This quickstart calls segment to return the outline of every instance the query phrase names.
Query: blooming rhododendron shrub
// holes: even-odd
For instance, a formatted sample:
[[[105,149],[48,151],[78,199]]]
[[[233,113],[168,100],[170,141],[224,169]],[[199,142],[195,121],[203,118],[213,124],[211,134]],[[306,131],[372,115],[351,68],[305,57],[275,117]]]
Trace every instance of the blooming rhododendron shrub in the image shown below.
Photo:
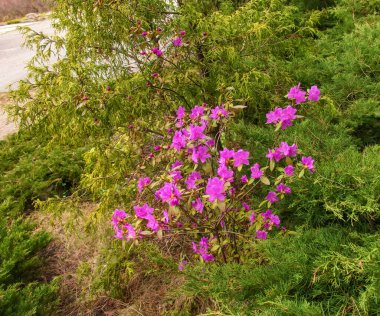
[[[115,231],[115,237],[119,239],[132,240],[136,243],[142,238],[172,238],[178,235],[187,235],[188,244],[182,256],[188,259],[181,261],[180,270],[194,256],[206,262],[213,261],[243,261],[246,253],[251,252],[254,243],[267,239],[273,234],[283,233],[287,228],[282,227],[279,213],[281,200],[292,193],[292,183],[301,179],[307,170],[311,175],[315,170],[313,157],[301,155],[297,144],[289,144],[280,140],[274,148],[269,148],[266,157],[268,161],[266,166],[260,166],[255,155],[241,148],[228,148],[223,145],[222,136],[237,108],[228,103],[209,108],[204,102],[201,106],[197,105],[187,113],[183,107],[179,107],[174,118],[170,118],[169,128],[159,144],[155,144],[141,167],[142,171],[157,159],[167,164],[159,174],[137,174],[136,179],[136,198],[133,205],[127,211],[115,210],[112,220]],[[319,100],[319,89],[314,85],[307,94],[299,85],[290,89],[288,97],[294,103],[283,108],[279,107],[267,114],[267,124],[276,124],[274,139],[281,139],[276,134],[289,127],[298,119],[296,105],[309,101],[314,102]]]

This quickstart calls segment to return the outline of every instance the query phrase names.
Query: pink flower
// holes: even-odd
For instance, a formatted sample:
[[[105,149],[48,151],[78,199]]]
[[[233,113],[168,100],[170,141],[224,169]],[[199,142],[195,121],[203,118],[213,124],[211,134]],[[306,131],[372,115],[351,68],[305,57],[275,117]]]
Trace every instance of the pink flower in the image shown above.
[[[203,133],[206,127],[207,126],[203,124],[200,126],[195,125],[191,124],[189,128],[189,140],[193,140],[194,141],[199,139],[203,139],[206,137]]]
[[[267,232],[261,230],[257,230],[256,233],[256,238],[259,239],[266,240],[267,238]]]
[[[247,183],[248,181],[248,179],[246,175],[243,175],[241,178],[241,182],[243,183]]]
[[[231,182],[233,181],[234,172],[233,171],[228,169],[224,164],[221,164],[218,169],[217,171],[219,178],[220,176],[223,180]]]
[[[168,224],[169,222],[169,214],[167,210],[163,210],[163,218],[164,218],[163,222],[164,224]]]
[[[112,221],[114,226],[117,226],[119,222],[123,220],[127,217],[130,216],[123,210],[115,209],[115,210],[112,216]]]
[[[272,215],[274,214],[270,215],[269,220],[269,224],[272,225],[276,225],[274,226],[279,227],[280,223],[280,220],[278,216],[276,215]]]
[[[181,37],[185,36],[186,32],[183,30],[179,32],[180,36],[183,36]]]
[[[211,113],[210,118],[214,119],[214,120],[218,121],[223,117],[227,118],[228,116],[228,112],[224,109],[224,105],[220,106],[218,106],[212,109],[211,108]]]
[[[250,152],[240,149],[236,152],[235,152],[233,157],[234,159],[234,167],[238,167],[244,164],[245,165],[249,165],[249,161],[248,160]]]
[[[175,183],[165,182],[162,188],[161,188],[155,192],[155,195],[160,198],[161,198],[162,202],[166,202],[173,206],[179,204],[179,200],[181,199],[181,193],[177,187]]]
[[[152,216],[154,209],[149,206],[148,204],[145,204],[141,207],[137,205],[133,207],[135,212],[136,216],[141,219],[146,219],[151,216]]]
[[[287,194],[291,194],[291,188],[287,186],[282,183],[278,184],[280,185],[277,185],[276,189],[281,193]]]
[[[256,213],[252,212],[249,219],[251,225],[254,223],[255,219],[255,214]]]
[[[123,227],[127,232],[126,236],[125,237],[128,241],[132,239],[136,239],[136,233],[134,227],[130,224],[126,223]]]
[[[257,163],[256,163],[251,167],[250,171],[251,169],[251,178],[256,179],[258,179],[262,177],[264,173],[260,169],[260,165]]]
[[[185,181],[186,186],[187,184],[187,189],[197,189],[196,180],[201,180],[201,176],[200,172],[197,172],[195,171],[191,173]]]
[[[176,182],[180,180],[181,178],[182,180],[182,175],[180,170],[171,170],[170,172],[169,170],[169,174],[171,175],[173,181]]]
[[[187,265],[187,261],[186,260],[182,260],[179,264],[178,269],[179,271],[183,271],[186,265]]]
[[[194,252],[200,254],[203,259],[205,262],[214,261],[214,257],[212,254],[208,253],[209,246],[207,237],[202,237],[199,243],[199,246],[197,246],[195,242],[192,242],[192,245]]]
[[[203,163],[205,163],[207,159],[211,157],[211,156],[208,152],[208,147],[204,145],[199,145],[198,147],[192,148],[192,159],[195,164],[196,164],[200,161]]]
[[[245,210],[248,211],[250,210],[250,206],[245,202],[242,202],[242,205]]]
[[[183,45],[182,40],[182,38],[180,37],[175,38],[173,41],[172,39],[173,46],[178,47],[179,47]]]
[[[177,115],[177,119],[179,120],[183,118],[184,118],[185,114],[185,108],[181,106],[177,109],[176,113]]]
[[[294,167],[291,165],[289,165],[285,167],[284,170],[285,175],[289,176],[293,176],[294,174]]]
[[[146,31],[142,32],[141,35],[142,37],[146,37],[148,34],[148,32]]]
[[[278,162],[284,157],[281,151],[277,148],[273,149],[268,149],[268,155],[267,153],[266,157],[271,160],[276,160],[274,161]]]
[[[276,124],[280,122],[281,123],[281,127],[284,131],[287,127],[292,126],[292,121],[296,119],[295,115],[297,111],[297,109],[296,109],[291,106],[287,106],[287,107],[283,109],[278,107],[273,111],[270,112],[266,114],[267,119],[266,123],[269,124]]]
[[[313,173],[315,169],[314,166],[314,161],[312,157],[311,156],[307,157],[302,156],[304,157],[301,158],[301,164],[306,168],[312,173]]]
[[[297,154],[297,150],[298,148],[296,144],[294,144],[291,146],[289,146],[287,142],[281,142],[281,144],[279,148],[278,148],[282,155],[286,157],[287,156],[295,157]]]
[[[226,148],[223,149],[223,150],[219,152],[220,156],[219,163],[222,164],[228,164],[229,160],[233,158],[235,154],[234,150],[230,150]]]
[[[138,181],[138,185],[137,185],[139,193],[140,192],[142,192],[145,187],[151,183],[151,179],[148,177],[144,177],[146,178],[140,178]]]
[[[200,213],[203,213],[204,205],[201,199],[202,198],[197,198],[196,200],[192,202],[192,207]]]
[[[158,77],[160,75],[158,73],[154,73],[153,72],[152,77]]]
[[[306,92],[300,89],[300,84],[297,85],[299,86],[295,86],[291,88],[287,95],[288,99],[295,99],[297,105],[298,104],[299,104],[306,101],[305,94],[306,96]]]
[[[206,194],[209,195],[209,200],[210,202],[214,202],[216,200],[224,201],[225,197],[224,181],[218,178],[219,177],[215,177],[213,178],[209,178],[208,181],[206,188]]]
[[[148,220],[148,222],[146,226],[148,227],[146,228],[149,228],[154,231],[158,231],[159,227],[159,224],[156,219],[155,219],[153,215],[149,215],[146,219]]]
[[[153,149],[156,151],[159,151],[161,148],[161,146],[157,145],[159,146],[155,146]]]
[[[203,116],[204,110],[205,108],[202,106],[195,106],[192,110],[190,115],[190,119],[194,120],[197,119],[201,118]]]
[[[268,193],[266,197],[266,200],[273,204],[274,203],[278,201],[277,193],[272,191]]]
[[[186,138],[181,131],[176,131],[173,137],[171,147],[177,150],[178,151],[182,150],[181,149],[186,147],[187,141],[186,143]]]
[[[313,101],[319,101],[320,97],[320,91],[316,85],[312,86],[311,87],[308,92],[309,92],[308,99],[308,100]]]
[[[164,53],[157,47],[154,48],[150,51],[153,53],[158,57],[159,57]]]
[[[173,169],[179,169],[179,167],[181,167],[183,165],[181,161],[177,160],[171,165],[172,170]]]

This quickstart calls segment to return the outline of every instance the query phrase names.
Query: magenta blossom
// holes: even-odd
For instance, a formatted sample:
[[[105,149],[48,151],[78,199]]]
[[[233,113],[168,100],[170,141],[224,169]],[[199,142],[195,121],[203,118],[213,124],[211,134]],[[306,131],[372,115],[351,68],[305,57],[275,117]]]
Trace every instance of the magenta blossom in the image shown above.
[[[308,100],[313,101],[319,101],[320,97],[320,91],[316,85],[312,86],[311,87],[308,91],[309,92],[308,99]]]
[[[233,171],[228,169],[224,164],[220,164],[220,165],[217,171],[219,178],[220,176],[223,180],[231,182],[233,181],[234,172]]]
[[[173,137],[171,147],[177,150],[178,151],[182,150],[181,149],[186,147],[186,143],[187,144],[185,135],[180,131],[176,131]]]
[[[171,176],[173,181],[176,182],[180,180],[181,178],[182,180],[182,175],[180,170],[172,170],[170,171],[169,172],[170,176]]]
[[[282,183],[280,183],[276,188],[278,192],[285,194],[291,194],[291,188]]]
[[[306,96],[306,92],[300,89],[300,84],[297,85],[299,86],[295,86],[291,88],[287,95],[288,99],[295,99],[297,105],[298,104],[299,104],[306,101],[305,94]]]
[[[234,150],[230,150],[226,148],[223,149],[223,150],[219,152],[220,156],[219,163],[222,164],[228,164],[229,160],[233,158],[235,154],[235,152]]]
[[[283,109],[278,107],[273,111],[270,111],[270,112],[266,114],[267,119],[266,123],[269,124],[274,124],[281,123],[281,127],[284,131],[287,127],[292,126],[292,122],[296,119],[296,115],[297,109],[296,109],[291,106],[287,106],[287,107]]]
[[[151,179],[148,177],[143,177],[145,178],[140,178],[138,181],[138,186],[137,184],[138,190],[141,193],[145,187],[151,183]]]
[[[249,165],[249,161],[248,160],[250,152],[240,149],[236,152],[235,152],[233,157],[234,159],[234,167],[238,167],[242,165]]]
[[[164,217],[163,222],[164,224],[168,224],[169,222],[169,214],[167,210],[163,210],[163,219]]]
[[[206,127],[205,123],[200,126],[195,125],[191,124],[189,128],[189,140],[193,140],[194,141],[199,139],[203,139],[207,136],[203,134],[203,133]]]
[[[314,161],[312,157],[311,156],[307,157],[303,157],[305,156],[301,157],[301,164],[306,168],[312,173],[313,173],[315,169],[314,165]]]
[[[288,157],[286,156],[295,157],[297,154],[298,145],[294,144],[290,146],[289,145],[287,142],[281,142],[281,144],[279,148],[280,151],[283,156]]]
[[[211,157],[211,156],[208,151],[208,147],[204,145],[198,145],[200,146],[191,149],[192,151],[192,159],[195,164],[198,164],[199,160],[200,161],[203,163],[205,163],[207,159]]]
[[[164,53],[157,47],[154,48],[150,51],[153,53],[158,57],[159,57]]]
[[[242,205],[245,210],[248,211],[251,209],[249,205],[245,202],[242,202]]]
[[[269,224],[272,225],[276,225],[274,226],[279,227],[280,223],[280,220],[278,216],[276,215],[274,215],[272,214],[269,219]]]
[[[264,173],[260,169],[260,165],[257,163],[256,163],[251,167],[250,171],[251,169],[251,178],[256,179],[258,179],[262,177]]]
[[[278,162],[284,157],[282,153],[279,148],[274,148],[276,149],[268,149],[268,155],[267,153],[266,157],[271,160],[276,160],[274,161]]]
[[[256,238],[259,239],[266,240],[267,238],[267,232],[262,230],[257,230],[256,233]]]
[[[197,189],[196,180],[201,180],[201,176],[200,172],[197,172],[195,171],[191,173],[185,181],[185,183],[187,187],[187,189]]]
[[[192,245],[194,252],[200,254],[203,259],[205,262],[214,261],[214,257],[212,254],[208,253],[209,246],[207,237],[202,237],[200,241],[198,247],[195,242],[192,242]]]
[[[146,31],[142,32],[141,35],[142,37],[146,37],[148,34],[148,32]]]
[[[177,119],[179,120],[184,118],[185,114],[185,108],[181,106],[177,109],[176,113],[177,115]]]
[[[241,178],[241,182],[243,183],[247,183],[248,181],[248,179],[246,175],[243,175]]]
[[[119,223],[123,222],[124,219],[129,216],[128,214],[124,212],[124,210],[115,209],[115,210],[112,216],[112,222],[115,229],[116,231],[117,227],[118,229]]]
[[[225,195],[224,182],[223,180],[218,178],[219,177],[215,177],[213,178],[209,178],[208,181],[206,188],[206,193],[209,197],[209,201],[213,203],[216,199],[217,200],[223,201],[225,199]]]
[[[137,205],[133,207],[135,212],[136,216],[141,219],[148,219],[153,214],[154,210],[154,209],[149,206],[148,204],[145,204],[141,207]]]
[[[183,30],[179,32],[180,36],[183,36],[181,37],[185,36],[186,32]]]
[[[160,198],[161,198],[162,202],[166,202],[173,206],[179,204],[179,200],[181,199],[181,193],[177,187],[175,183],[165,182],[162,188],[161,188],[155,192],[155,195]]]
[[[192,202],[192,207],[200,213],[203,213],[204,205],[201,199],[202,198],[197,198],[196,200]]]
[[[277,193],[272,191],[268,193],[266,197],[266,200],[273,204],[274,203],[278,201]]]
[[[151,215],[146,218],[148,221],[147,226],[146,224],[147,228],[149,228],[154,231],[158,231],[159,229],[159,224],[156,219],[155,219],[153,215]]]
[[[182,40],[182,38],[180,37],[178,37],[172,40],[173,46],[179,47],[183,45]]]
[[[284,170],[285,175],[290,176],[294,176],[294,169],[293,165],[289,165],[285,167]]]
[[[227,118],[228,116],[228,112],[224,109],[224,105],[220,106],[218,106],[212,109],[211,108],[211,113],[210,118],[215,119],[213,120],[219,121],[222,117]]]
[[[194,120],[197,119],[198,119],[202,117],[205,109],[203,106],[195,106],[192,110],[190,115],[190,119]]]
[[[181,167],[183,165],[181,161],[177,160],[171,165],[172,170],[173,169],[179,169],[179,167]]]
[[[255,214],[256,213],[252,212],[249,219],[251,225],[254,223],[255,219]]]

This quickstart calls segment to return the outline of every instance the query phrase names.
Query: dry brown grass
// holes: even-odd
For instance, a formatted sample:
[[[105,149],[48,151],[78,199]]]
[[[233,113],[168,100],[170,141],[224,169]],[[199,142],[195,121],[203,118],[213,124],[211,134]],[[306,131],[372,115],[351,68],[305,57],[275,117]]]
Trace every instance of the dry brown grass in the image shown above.
[[[92,221],[97,205],[93,203],[80,203],[79,208],[80,213],[75,213],[69,204],[66,211],[61,214],[49,214],[45,212],[37,212],[33,213],[34,220],[38,223],[39,228],[48,231],[53,235],[54,239],[44,254],[48,261],[44,269],[44,276],[47,282],[56,276],[61,276],[61,283],[59,295],[61,303],[57,315],[73,316],[77,315],[90,316],[100,315],[115,316],[135,316],[146,315],[153,316],[160,315],[169,308],[166,304],[165,298],[171,290],[177,288],[184,280],[183,276],[178,274],[167,275],[163,278],[159,275],[146,275],[143,265],[135,265],[133,276],[125,286],[123,298],[119,300],[110,297],[103,293],[92,296],[87,296],[91,286],[91,276],[87,279],[80,279],[77,274],[78,268],[85,262],[90,267],[93,273],[96,269],[97,261],[99,257],[107,239],[112,238],[107,231],[108,226],[104,220],[92,227],[91,232],[85,229],[86,225]],[[181,306],[187,298],[178,298],[171,302],[171,307]]]
[[[17,18],[22,17],[29,13],[39,13],[48,11],[50,7],[48,1],[36,0],[0,0],[0,23],[8,20]]]

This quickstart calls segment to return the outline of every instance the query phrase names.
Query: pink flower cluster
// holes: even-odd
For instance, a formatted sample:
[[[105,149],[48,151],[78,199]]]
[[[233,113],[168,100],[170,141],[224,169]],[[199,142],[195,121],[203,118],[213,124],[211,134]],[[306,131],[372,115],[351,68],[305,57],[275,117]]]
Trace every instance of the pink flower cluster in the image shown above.
[[[300,104],[301,103],[306,102],[306,92],[304,91],[300,88],[300,84],[298,84],[298,85],[291,88],[287,95],[288,100],[289,99],[294,99],[296,104]],[[320,91],[316,85],[314,85],[308,90],[308,94],[307,99],[310,101],[315,101],[313,102],[319,101],[320,97]]]
[[[115,238],[122,239],[130,240],[136,238],[136,233],[134,227],[130,224],[126,223],[125,220],[129,215],[122,210],[116,209],[113,214],[112,219],[113,226],[115,231]]]
[[[181,105],[176,112],[175,122],[167,131],[166,144],[155,145],[153,159],[159,157],[161,161],[169,161],[167,168],[153,180],[148,177],[140,177],[137,181],[138,198],[133,208],[134,216],[129,215],[123,211],[116,209],[112,217],[116,238],[130,240],[147,235],[156,235],[161,237],[169,231],[173,234],[181,230],[191,234],[192,230],[197,230],[203,234],[212,231],[211,237],[201,237],[200,242],[192,241],[192,251],[206,262],[214,261],[216,257],[212,253],[209,240],[211,238],[211,243],[220,243],[218,234],[218,241],[213,237],[215,228],[226,238],[230,238],[228,232],[238,228],[239,232],[250,232],[255,239],[267,239],[268,234],[272,229],[280,227],[280,218],[269,209],[262,213],[258,213],[266,203],[269,207],[285,198],[293,190],[286,184],[296,180],[289,178],[294,176],[297,167],[314,173],[315,169],[313,157],[302,156],[299,163],[294,162],[298,152],[297,144],[290,145],[286,142],[282,142],[273,149],[268,149],[267,157],[270,161],[267,166],[261,167],[257,161],[250,165],[250,152],[240,149],[230,149],[225,147],[219,150],[215,140],[208,135],[219,128],[223,128],[230,113],[223,104],[210,109],[205,103],[195,106],[188,113]],[[284,108],[277,108],[267,114],[267,124],[280,124],[283,130],[294,123],[297,110],[291,106]],[[295,99],[297,104],[305,101],[307,95],[298,86],[292,88],[287,97]],[[258,196],[262,195],[263,202],[254,211],[248,203],[252,191],[255,195],[257,189]],[[312,101],[320,100],[319,89],[314,85],[308,92],[307,98]],[[140,199],[151,196],[151,204],[141,204]],[[173,42],[173,46],[182,42],[183,32]],[[223,243],[219,245],[223,251],[233,245]],[[286,157],[286,164],[283,168],[272,161],[279,163]],[[281,175],[273,180],[273,173],[268,176],[267,172],[277,172]],[[267,186],[272,185],[272,189],[267,191],[263,185],[256,186],[261,182]],[[182,271],[187,261],[183,260],[179,266]]]
[[[293,157],[297,156],[297,150],[298,148],[296,144],[291,145],[291,146],[286,142],[281,142],[280,146],[274,149],[268,149],[268,154],[265,156],[270,160],[274,160],[278,162],[284,158],[287,157]]]
[[[202,237],[198,245],[194,242],[192,242],[192,245],[194,253],[200,254],[200,255],[206,263],[207,262],[214,261],[215,258],[214,257],[210,252],[209,254],[209,247],[208,238],[206,237]]]

